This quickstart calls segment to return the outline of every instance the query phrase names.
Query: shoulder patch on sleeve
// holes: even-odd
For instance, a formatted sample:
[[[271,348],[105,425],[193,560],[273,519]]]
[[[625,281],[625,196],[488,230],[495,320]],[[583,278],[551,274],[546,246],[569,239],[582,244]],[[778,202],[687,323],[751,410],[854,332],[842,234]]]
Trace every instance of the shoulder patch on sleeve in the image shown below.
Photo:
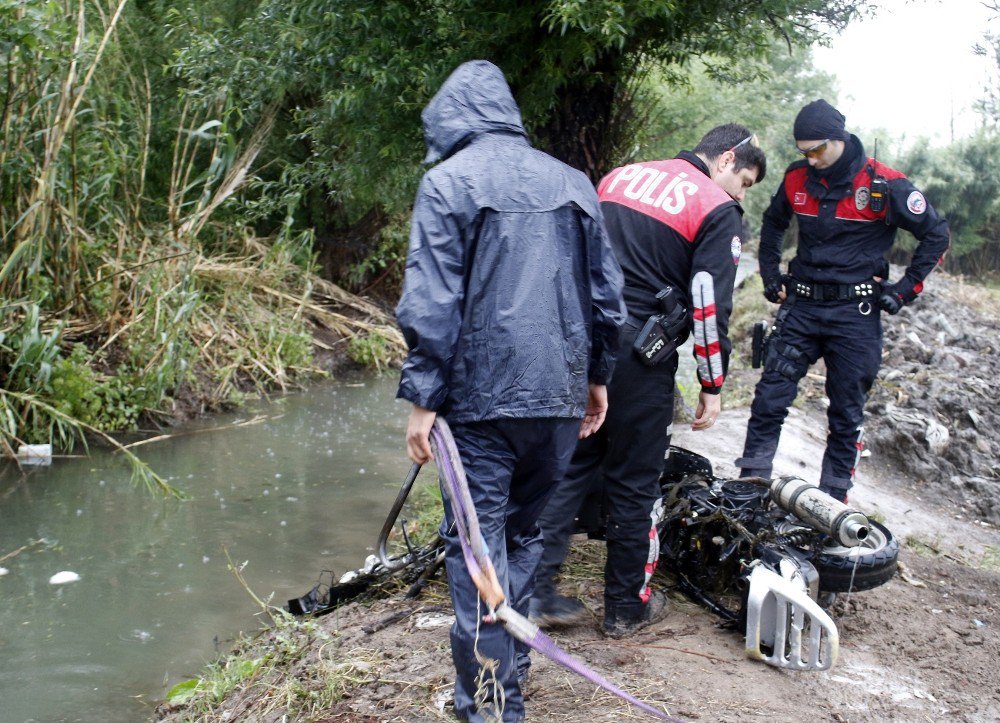
[[[731,243],[731,252],[734,264],[738,265],[741,257],[742,243],[740,236],[733,236]]]
[[[909,195],[907,199],[907,207],[910,212],[916,215],[922,214],[926,211],[927,205],[926,201],[923,195],[920,191],[914,190]]]

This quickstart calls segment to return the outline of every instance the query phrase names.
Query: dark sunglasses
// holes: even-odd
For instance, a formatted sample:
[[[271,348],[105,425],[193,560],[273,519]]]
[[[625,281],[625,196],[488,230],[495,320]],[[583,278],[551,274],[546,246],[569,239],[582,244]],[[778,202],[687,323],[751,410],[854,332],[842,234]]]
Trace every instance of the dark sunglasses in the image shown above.
[[[796,146],[796,150],[803,156],[807,158],[817,158],[825,152],[827,146],[831,139],[827,139],[807,149],[802,149]]]

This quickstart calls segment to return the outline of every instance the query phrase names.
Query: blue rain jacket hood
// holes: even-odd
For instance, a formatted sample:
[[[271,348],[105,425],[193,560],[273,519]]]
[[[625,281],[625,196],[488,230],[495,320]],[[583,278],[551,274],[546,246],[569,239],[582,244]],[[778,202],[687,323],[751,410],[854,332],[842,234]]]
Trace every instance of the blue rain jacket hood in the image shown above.
[[[500,69],[487,61],[472,61],[459,66],[442,86],[421,113],[427,152],[423,163],[432,164],[448,157],[479,133],[494,131],[504,131],[526,136],[520,112]]]
[[[454,70],[422,113],[429,160],[445,159],[423,176],[414,206],[403,293],[395,312],[409,349],[397,395],[419,406],[446,414],[452,423],[500,418],[583,417],[589,382],[606,383],[611,374],[625,312],[621,298],[622,274],[607,239],[595,190],[585,175],[530,146],[522,126],[521,115],[500,69],[486,61],[471,61]]]

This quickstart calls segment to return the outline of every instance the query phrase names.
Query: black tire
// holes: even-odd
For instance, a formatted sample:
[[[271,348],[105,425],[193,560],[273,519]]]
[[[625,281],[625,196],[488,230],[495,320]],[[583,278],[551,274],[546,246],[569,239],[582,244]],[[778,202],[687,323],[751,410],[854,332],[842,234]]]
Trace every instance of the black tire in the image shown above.
[[[882,525],[874,521],[870,521],[870,533],[864,544],[858,547],[825,547],[811,560],[819,575],[819,589],[824,592],[853,592],[873,589],[889,581],[896,574],[899,549],[899,544],[890,531]]]

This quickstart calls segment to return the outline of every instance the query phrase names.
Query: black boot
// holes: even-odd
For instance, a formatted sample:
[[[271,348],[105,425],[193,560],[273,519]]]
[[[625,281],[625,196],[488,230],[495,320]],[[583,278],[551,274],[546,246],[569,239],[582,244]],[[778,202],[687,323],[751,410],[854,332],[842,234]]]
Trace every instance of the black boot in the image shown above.
[[[553,593],[552,595],[543,597],[533,596],[529,606],[529,620],[544,629],[570,626],[583,621],[588,615],[588,609],[577,599]]]
[[[605,636],[615,639],[619,639],[629,636],[642,629],[663,619],[670,610],[666,596],[661,591],[652,591],[649,599],[638,616],[631,617],[614,614],[604,616],[603,631]]]

